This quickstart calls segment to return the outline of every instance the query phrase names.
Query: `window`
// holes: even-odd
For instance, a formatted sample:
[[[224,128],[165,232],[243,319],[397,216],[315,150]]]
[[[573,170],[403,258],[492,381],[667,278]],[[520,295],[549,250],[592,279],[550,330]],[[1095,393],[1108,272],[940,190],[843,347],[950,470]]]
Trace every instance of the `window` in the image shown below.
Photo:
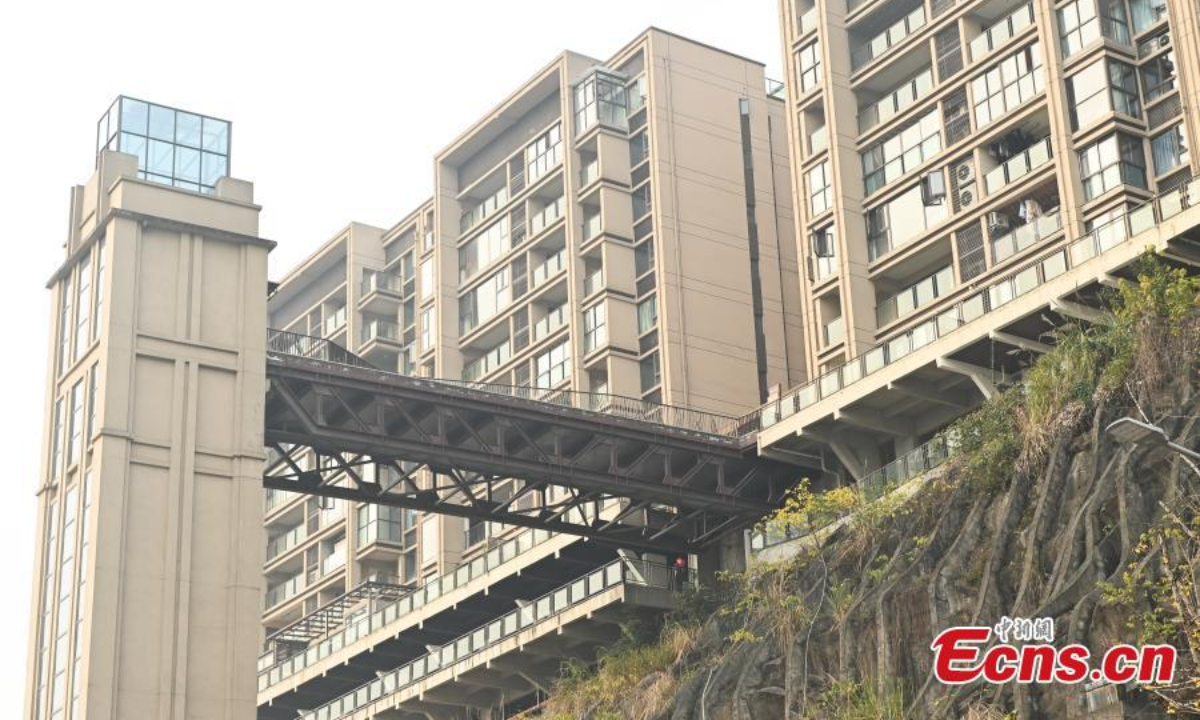
[[[68,467],[80,459],[82,447],[82,437],[84,429],[83,422],[84,382],[80,379],[73,386],[70,392],[70,399],[71,409],[69,430],[70,438],[68,446],[67,463]]]
[[[584,346],[585,352],[591,352],[605,343],[607,339],[606,330],[606,305],[602,302],[583,311],[584,333]]]
[[[82,492],[83,495],[79,521],[79,534],[78,573],[75,592],[75,617],[73,633],[74,654],[71,671],[72,695],[68,718],[79,718],[78,708],[82,691],[81,674],[82,654],[82,635],[85,605],[84,600],[87,581],[87,561],[90,542],[88,533],[91,502],[91,490],[92,476],[90,470],[84,477]]]
[[[640,276],[644,274],[653,268],[655,263],[654,244],[652,240],[643,243],[635,247],[635,275]]]
[[[434,260],[432,257],[421,263],[420,270],[420,299],[423,301],[433,296],[435,283],[435,275]]]
[[[60,291],[60,307],[58,332],[59,336],[58,351],[58,375],[64,374],[70,363],[70,351],[73,292],[70,273],[63,278]]]
[[[936,108],[913,121],[866,150],[861,156],[867,195],[871,194],[932,158],[942,149],[940,120]]]
[[[1168,0],[1130,0],[1131,14],[1134,33],[1138,34],[1166,18]]]
[[[647,298],[639,302],[637,308],[637,320],[638,334],[642,335],[652,330],[656,326],[658,318],[657,313],[657,308],[656,295],[652,295]]]
[[[91,287],[92,268],[90,255],[84,255],[79,267],[76,298],[75,359],[80,358],[88,348],[91,328],[90,312],[92,308]]]
[[[556,124],[532,143],[526,148],[527,178],[529,183],[533,182],[559,163],[561,144],[561,126]]]
[[[431,350],[434,346],[434,319],[435,307],[430,307],[423,310],[420,317],[420,339],[422,353]]]
[[[874,260],[892,250],[908,243],[920,236],[928,229],[945,219],[948,214],[948,203],[938,202],[927,204],[923,197],[927,192],[922,189],[923,183],[917,183],[893,200],[867,211],[866,216],[869,260]]]
[[[492,263],[509,249],[509,218],[506,215],[459,248],[459,282],[467,280]]]
[[[1142,83],[1145,101],[1148,103],[1172,91],[1175,86],[1176,72],[1174,58],[1174,51],[1170,50],[1151,59],[1141,66]]]
[[[576,132],[580,134],[598,123],[602,125],[623,129],[627,127],[627,108],[625,84],[621,78],[606,72],[597,71],[575,86],[574,95]]]
[[[632,216],[635,221],[652,211],[652,203],[651,184],[647,182],[632,191]]]
[[[933,87],[933,78],[932,69],[927,68],[901,83],[877,102],[861,110],[859,119],[860,131],[864,132],[878,123],[886,121],[908,108],[928,93]]]
[[[1077,130],[1092,124],[1110,112],[1116,112],[1132,117],[1140,117],[1140,105],[1134,68],[1126,63],[1100,58],[1069,78],[1066,82],[1071,115],[1072,129]]]
[[[1147,188],[1145,160],[1141,141],[1122,133],[1115,133],[1091,144],[1079,152],[1080,167],[1086,200],[1090,200],[1122,184],[1131,185],[1142,188]]]
[[[633,168],[649,157],[649,137],[647,132],[644,131],[630,138],[630,167]]]
[[[358,506],[357,511],[357,541],[359,548],[375,542],[399,544],[403,543],[403,509],[394,507],[366,503]]]
[[[67,645],[72,624],[71,603],[74,587],[75,568],[77,500],[77,483],[68,489],[63,500],[63,523],[61,541],[61,557],[59,561],[58,596],[55,624],[57,628],[54,653],[53,692],[51,703],[51,718],[61,718],[64,707],[68,662]]]
[[[993,122],[1042,91],[1044,81],[1040,45],[1036,42],[1005,58],[982,75],[972,80],[972,94],[977,128],[981,128]]]
[[[800,49],[797,55],[798,61],[799,81],[801,92],[806,92],[819,84],[821,67],[820,44],[818,40]]]
[[[101,325],[104,296],[104,282],[106,267],[106,238],[102,237],[97,245],[96,256],[96,277],[95,286],[92,336],[93,341],[99,337]]]
[[[564,381],[569,375],[570,352],[568,340],[539,355],[535,359],[535,365],[536,375],[535,386],[541,388],[551,388]]]
[[[641,386],[642,392],[646,392],[653,388],[661,383],[661,373],[659,361],[659,352],[655,351],[642,359],[639,364]]]
[[[1064,57],[1070,57],[1103,37],[1127,45],[1130,41],[1129,29],[1123,0],[1074,0],[1058,10],[1059,29]]]
[[[53,412],[53,426],[51,438],[49,478],[52,482],[57,480],[59,474],[65,418],[64,413],[64,402],[61,397],[55,400]]]
[[[227,122],[122,97],[100,121],[97,142],[97,150],[107,148],[134,155],[138,158],[138,177],[152,181],[211,194],[218,179],[228,173],[229,151],[229,126]]]
[[[816,216],[829,209],[832,205],[832,193],[831,180],[829,172],[829,161],[826,160],[807,172],[806,177],[810,203],[811,215]]]
[[[506,267],[499,270],[463,296],[459,302],[460,334],[464,334],[493,317],[511,302],[510,269]]]
[[[1153,165],[1155,175],[1160,176],[1190,161],[1190,155],[1186,140],[1186,132],[1183,124],[1178,124],[1163,133],[1152,138],[1151,143]]]
[[[93,364],[89,370],[88,375],[88,396],[87,400],[88,408],[88,418],[86,432],[87,439],[93,438],[98,428],[97,426],[98,410],[97,404],[98,392],[98,364]]]
[[[812,233],[811,250],[814,276],[816,280],[821,280],[832,275],[837,271],[836,248],[836,228],[833,224],[816,230]]]

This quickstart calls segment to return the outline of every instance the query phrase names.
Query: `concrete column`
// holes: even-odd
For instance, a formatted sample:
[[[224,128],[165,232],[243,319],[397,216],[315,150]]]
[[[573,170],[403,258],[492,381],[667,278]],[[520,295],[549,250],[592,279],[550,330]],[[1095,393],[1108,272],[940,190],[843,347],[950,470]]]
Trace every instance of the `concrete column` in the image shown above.
[[[89,480],[90,504],[82,507],[89,552],[80,560],[88,582],[78,602],[81,631],[74,643],[82,667],[71,683],[82,704],[78,716],[96,720],[123,718],[254,718],[258,624],[263,602],[262,490],[267,258],[271,243],[258,238],[258,212],[249,183],[224,178],[212,196],[137,180],[134,156],[104,152],[97,173],[73,208],[71,254],[50,284],[77,270],[78,254],[104,241],[105,275],[97,282],[103,305],[95,342],[80,365],[97,369],[99,390],[88,409],[97,417],[79,466]],[[52,393],[73,379],[51,379]],[[53,476],[44,496],[60,494]],[[57,483],[77,482],[70,472]]]

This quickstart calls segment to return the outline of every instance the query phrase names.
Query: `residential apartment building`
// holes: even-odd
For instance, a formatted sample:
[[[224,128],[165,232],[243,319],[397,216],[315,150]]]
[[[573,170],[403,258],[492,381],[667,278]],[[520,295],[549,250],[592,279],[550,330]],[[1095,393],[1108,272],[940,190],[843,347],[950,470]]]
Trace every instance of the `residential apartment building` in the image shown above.
[[[652,28],[604,61],[565,51],[447,146],[434,160],[435,195],[388,229],[351,224],[278,283],[269,301],[271,328],[333,340],[383,370],[514,388],[522,395],[549,398],[568,390],[586,392],[599,407],[615,395],[642,401],[647,414],[662,403],[736,416],[752,411],[775,389],[805,378],[784,104],[778,83],[769,88],[761,64]],[[669,605],[667,556],[644,556],[633,581],[614,549],[573,537],[380,506],[268,492],[266,510],[265,652],[259,662],[260,717],[295,717],[300,710],[325,719],[402,711],[457,718],[455,707],[472,706],[483,717],[497,717],[535,701],[557,671],[558,658],[588,653],[613,637],[613,607],[631,604],[653,613]],[[496,647],[517,640],[507,630],[531,624],[521,652]],[[544,502],[514,489],[514,504]],[[563,614],[576,613],[565,636]]]
[[[1034,354],[1045,351],[1046,331],[1072,318],[1094,319],[1098,288],[1129,272],[1129,264],[1149,245],[1176,263],[1196,263],[1195,225],[1200,186],[1194,179],[1200,157],[1189,151],[1200,129],[1200,23],[1196,2],[1154,0],[782,0],[781,7],[799,252],[803,258],[801,316],[805,318],[805,361],[813,377],[762,408],[759,444],[764,453],[825,450],[847,476],[872,485],[911,476],[944,458],[944,447],[926,444],[940,428],[1019,376]]]

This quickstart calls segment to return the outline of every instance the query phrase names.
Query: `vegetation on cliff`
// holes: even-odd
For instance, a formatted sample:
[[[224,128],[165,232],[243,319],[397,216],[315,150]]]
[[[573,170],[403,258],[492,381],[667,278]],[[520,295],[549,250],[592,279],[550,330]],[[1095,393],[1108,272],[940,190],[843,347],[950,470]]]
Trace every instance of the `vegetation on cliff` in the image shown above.
[[[957,625],[990,625],[1001,617],[1055,617],[1059,642],[1080,642],[1098,653],[1118,642],[1170,642],[1180,650],[1174,684],[1121,693],[1128,706],[1156,713],[1200,713],[1200,474],[1194,464],[1163,448],[1118,445],[1102,435],[1109,422],[1126,414],[1152,422],[1193,448],[1199,439],[1200,282],[1148,256],[1135,282],[1122,282],[1111,294],[1104,322],[1066,326],[1055,333],[1054,348],[1031,365],[1022,381],[946,430],[955,452],[951,460],[913,493],[893,493],[868,502],[851,487],[818,494],[803,484],[769,523],[805,532],[847,515],[786,562],[759,564],[693,596],[660,628],[632,628],[626,640],[603,653],[596,667],[569,666],[538,717],[561,719],[815,718],[992,717],[1066,717],[1080,706],[1084,685],[941,685],[931,676],[930,640],[942,629]]]

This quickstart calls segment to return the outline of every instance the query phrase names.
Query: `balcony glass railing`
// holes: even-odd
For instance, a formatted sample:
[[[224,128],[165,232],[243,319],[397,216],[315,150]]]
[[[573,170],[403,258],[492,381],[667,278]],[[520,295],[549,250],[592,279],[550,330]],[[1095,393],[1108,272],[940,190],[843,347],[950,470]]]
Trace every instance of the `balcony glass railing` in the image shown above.
[[[864,133],[873,127],[896,116],[928,94],[934,87],[932,71],[927,69],[900,84],[876,102],[860,110],[858,121],[860,133]]]
[[[991,241],[992,249],[993,263],[999,263],[1033,246],[1041,240],[1054,234],[1062,229],[1061,213],[1056,208],[1049,213],[1035,219]]]
[[[530,219],[531,234],[536,235],[561,217],[563,208],[563,198],[559,197],[546,205],[540,210],[532,215]]]
[[[266,550],[266,559],[269,561],[295,547],[308,536],[307,529],[305,525],[300,525],[268,542]]]
[[[584,278],[584,297],[588,297],[600,291],[604,286],[604,277],[603,270],[601,269],[592,272]]]
[[[303,575],[296,575],[281,583],[271,587],[267,590],[265,605],[267,609],[273,608],[290,598],[298,594],[305,586]]]
[[[311,645],[303,652],[266,667],[258,675],[258,689],[261,691],[324,659],[333,653],[351,645],[371,633],[401,620],[412,620],[410,615],[430,602],[490,573],[500,566],[535,548],[553,537],[549,532],[541,530],[528,530],[447,574],[430,578],[420,589],[346,626],[335,628],[332,632]]]
[[[1034,23],[1033,3],[1027,3],[1017,8],[1014,12],[991,25],[969,44],[971,61],[976,61],[984,57]]]
[[[1200,204],[1200,179],[1195,178],[1188,184],[1158,196],[1133,210],[1089,232],[1063,250],[1056,251],[1004,276],[987,287],[966,297],[935,317],[860,355],[846,364],[796,388],[758,410],[757,427],[768,428],[901,359],[916,350],[982,317],[1073,268],[1153,228],[1187,209]],[[756,425],[748,417],[739,421],[742,428]]]
[[[1046,137],[989,171],[984,177],[985,193],[989,195],[998,192],[1003,188],[1046,164],[1052,159],[1053,155],[1050,138]]]
[[[599,212],[584,219],[581,230],[583,240],[587,241],[599,235],[602,229],[602,218]]]
[[[877,306],[877,325],[882,326],[908,314],[939,297],[947,294],[954,288],[954,275],[952,267],[948,266],[900,291]]]
[[[537,287],[563,270],[565,266],[565,249],[560,249],[533,268],[532,277],[532,286]]]
[[[817,29],[818,19],[817,7],[814,6],[800,15],[798,19],[798,35],[802,36]]]
[[[372,272],[364,275],[361,287],[361,292],[362,296],[367,296],[374,292],[382,291],[398,294],[402,294],[403,288],[403,283],[400,278],[390,274],[379,272]]]
[[[773,98],[782,100],[786,98],[786,89],[783,82],[769,78],[766,78],[765,82],[766,84],[766,94],[769,98]]]
[[[882,55],[924,26],[927,20],[924,5],[922,4],[880,33],[865,43],[854,48],[851,53],[852,65],[852,70],[856,71]]]
[[[843,341],[845,337],[845,328],[844,317],[839,317],[823,326],[823,332],[824,346],[827,348],[837,344]]]
[[[325,337],[334,335],[338,331],[345,325],[347,316],[346,308],[344,306],[327,315],[324,321],[323,330]]]
[[[944,436],[940,435],[924,444],[917,447],[858,481],[856,486],[864,502],[873,502],[907,481],[920,477],[944,464],[952,454],[953,448]],[[757,553],[770,547],[805,537],[821,530],[845,516],[845,513],[831,513],[824,516],[812,518],[806,527],[768,525],[765,529],[751,534],[750,547],[752,553]]]
[[[563,325],[566,320],[566,303],[551,309],[546,316],[536,322],[532,327],[532,337],[535,342],[539,341],[543,339]]]
[[[821,257],[811,257],[815,280],[821,281],[837,273],[838,269],[838,262],[836,257],[823,256]]]
[[[346,555],[344,546],[336,549],[322,560],[321,567],[322,576],[328,575],[341,570],[345,568],[346,562]]]
[[[599,177],[599,165],[598,160],[592,160],[584,165],[580,171],[580,186],[585,187],[589,185]]]
[[[366,343],[378,339],[385,339],[398,342],[401,337],[401,328],[397,323],[386,320],[376,319],[365,322],[361,332],[361,342]]]
[[[809,153],[814,155],[828,148],[828,135],[827,126],[823,126],[808,136]]]
[[[693,587],[688,571],[639,560],[621,559],[595,570],[540,597],[427,653],[324,705],[301,715],[302,720],[337,720],[367,708],[371,704],[415,686],[431,675],[477,655],[522,632],[548,620],[604,592],[622,585],[680,590]]]

